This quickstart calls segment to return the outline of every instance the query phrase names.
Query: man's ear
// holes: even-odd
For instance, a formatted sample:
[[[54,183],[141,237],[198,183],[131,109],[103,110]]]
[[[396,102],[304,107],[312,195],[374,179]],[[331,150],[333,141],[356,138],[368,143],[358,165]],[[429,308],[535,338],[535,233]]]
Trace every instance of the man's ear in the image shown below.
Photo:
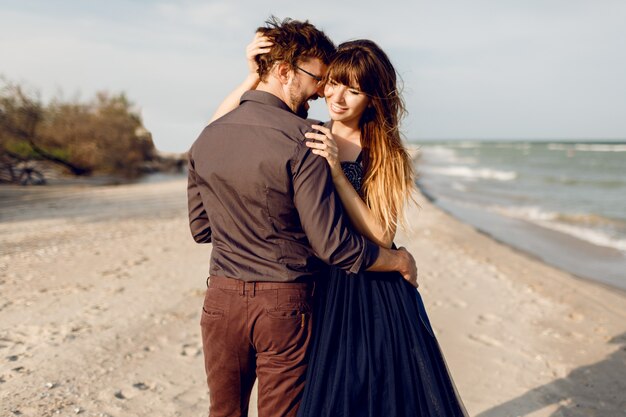
[[[277,77],[281,83],[285,85],[288,84],[290,80],[293,75],[293,69],[288,63],[284,62],[279,62],[274,69]]]

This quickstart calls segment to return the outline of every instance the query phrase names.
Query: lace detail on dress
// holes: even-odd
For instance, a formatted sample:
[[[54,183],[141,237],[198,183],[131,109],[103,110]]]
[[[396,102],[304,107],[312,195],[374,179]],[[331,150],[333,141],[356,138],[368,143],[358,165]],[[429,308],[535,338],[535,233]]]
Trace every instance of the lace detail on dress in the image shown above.
[[[350,182],[356,191],[360,194],[362,184],[363,168],[359,157],[355,162],[348,161],[344,161],[340,163],[343,171],[347,178]]]

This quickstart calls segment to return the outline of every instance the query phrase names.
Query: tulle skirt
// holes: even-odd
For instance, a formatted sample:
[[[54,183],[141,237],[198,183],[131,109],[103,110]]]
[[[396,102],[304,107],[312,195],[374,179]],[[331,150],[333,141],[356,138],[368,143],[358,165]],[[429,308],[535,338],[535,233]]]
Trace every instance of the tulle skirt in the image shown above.
[[[372,273],[350,274],[331,266],[327,276],[319,279],[315,289],[313,335],[309,349],[309,364],[305,389],[298,417],[344,416],[349,417],[417,417],[451,417],[467,415],[455,388],[429,321],[419,292],[408,284],[398,273]]]

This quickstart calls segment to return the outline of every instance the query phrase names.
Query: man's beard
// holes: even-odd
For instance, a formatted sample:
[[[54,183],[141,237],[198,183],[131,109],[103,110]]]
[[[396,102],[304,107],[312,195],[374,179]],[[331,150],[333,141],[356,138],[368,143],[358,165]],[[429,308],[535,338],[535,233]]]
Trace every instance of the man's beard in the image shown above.
[[[308,117],[308,111],[309,107],[308,100],[317,98],[317,94],[314,96],[307,97],[303,95],[303,93],[298,91],[300,86],[299,84],[293,86],[290,92],[290,98],[292,111],[299,116],[305,119]]]

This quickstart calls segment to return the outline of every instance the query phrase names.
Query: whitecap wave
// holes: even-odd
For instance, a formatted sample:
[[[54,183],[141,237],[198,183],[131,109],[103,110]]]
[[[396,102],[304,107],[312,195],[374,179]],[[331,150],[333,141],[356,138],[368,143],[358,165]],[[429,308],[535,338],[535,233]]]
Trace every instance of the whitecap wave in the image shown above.
[[[569,151],[592,152],[626,152],[626,144],[575,144],[553,143],[549,143],[547,147],[548,150],[563,151]]]
[[[452,188],[453,189],[460,192],[465,192],[467,191],[467,187],[463,184],[459,182],[455,181],[454,181],[451,186]]]
[[[487,168],[472,168],[464,166],[452,166],[448,167],[433,167],[428,169],[429,172],[442,175],[456,177],[461,177],[467,179],[482,179],[502,181],[511,181],[516,179],[518,175],[515,171],[504,171]]]
[[[467,149],[480,148],[482,144],[480,142],[468,141],[464,141],[462,142],[461,142],[456,145],[457,147]]]
[[[454,160],[456,157],[456,152],[452,149],[438,145],[433,146],[423,146],[421,149],[423,154],[433,157],[439,160],[446,161]]]
[[[595,152],[626,152],[626,144],[577,144],[574,148],[576,151]]]
[[[426,146],[422,147],[422,153],[429,159],[434,161],[438,163],[451,164],[465,164],[472,165],[478,162],[476,158],[468,156],[460,157],[455,150],[445,146],[435,145],[437,146]]]
[[[590,227],[584,226],[615,226],[619,222],[596,215],[588,214],[580,214],[576,215],[547,211],[535,206],[517,207],[490,206],[489,210],[505,216],[525,220],[546,228],[570,235],[587,242],[600,246],[613,248],[626,253],[626,239],[619,238],[611,235],[605,231]]]

